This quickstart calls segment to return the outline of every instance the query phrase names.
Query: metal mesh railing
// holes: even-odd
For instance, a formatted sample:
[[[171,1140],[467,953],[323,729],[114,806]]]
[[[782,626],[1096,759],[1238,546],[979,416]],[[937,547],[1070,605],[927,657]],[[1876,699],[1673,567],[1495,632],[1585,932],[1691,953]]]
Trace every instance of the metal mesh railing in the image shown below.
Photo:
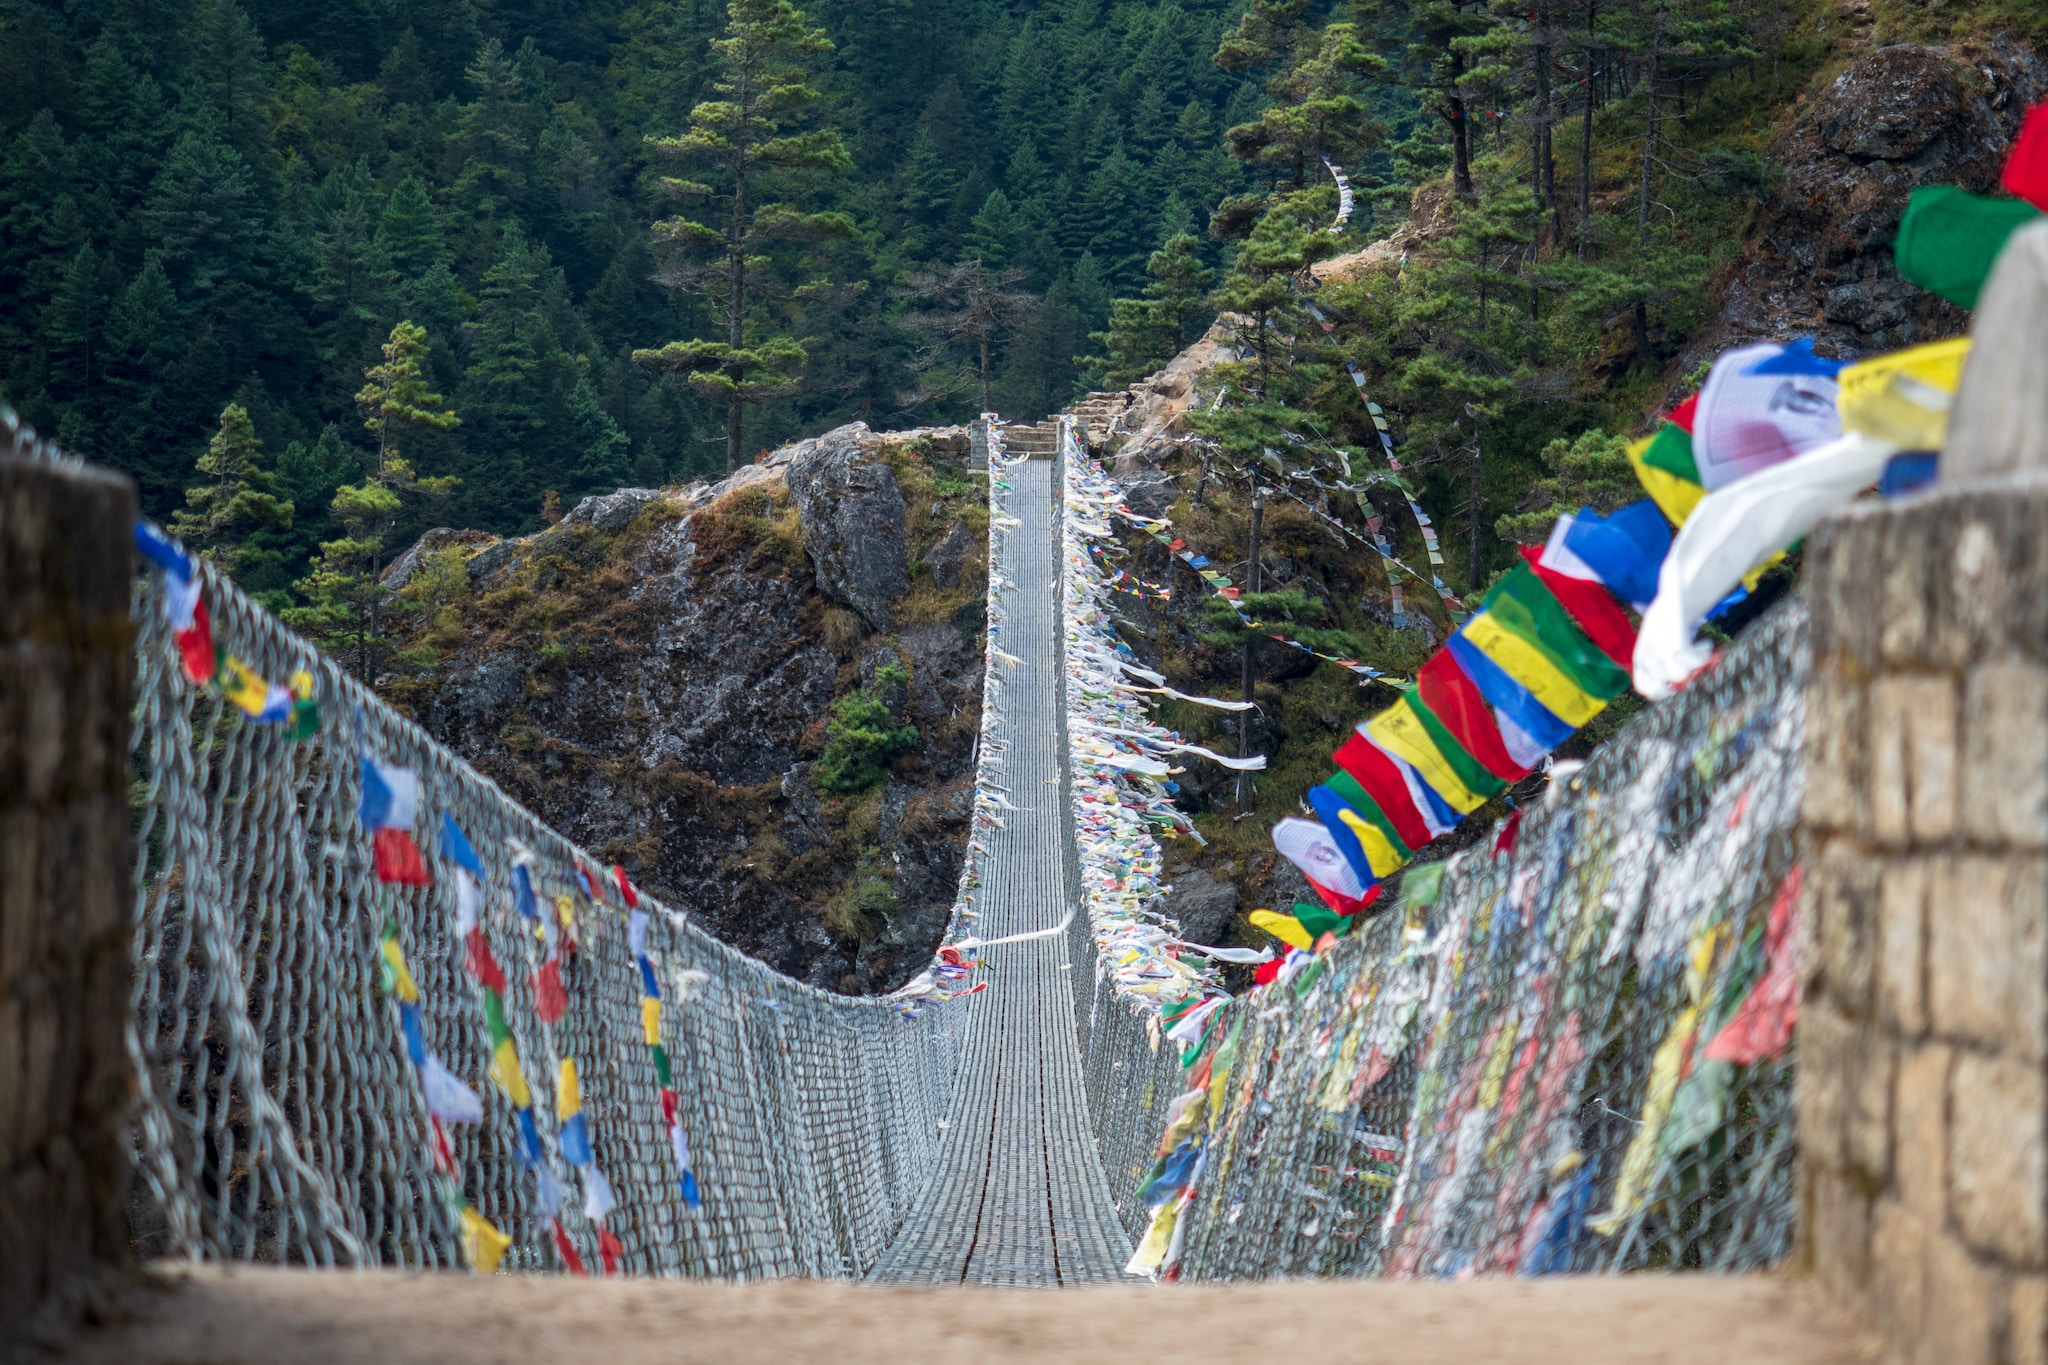
[[[481,1078],[493,1051],[477,989],[464,971],[455,890],[435,843],[440,810],[451,812],[485,863],[483,929],[507,978],[503,1009],[533,1093],[540,1147],[557,1186],[576,1176],[563,1154],[553,1084],[561,1058],[575,1059],[594,1156],[618,1198],[607,1223],[629,1271],[742,1277],[864,1274],[895,1233],[930,1168],[956,1062],[955,1024],[941,1007],[907,1019],[897,1001],[831,996],[779,975],[654,905],[646,953],[670,1000],[661,1027],[703,1202],[694,1210],[684,1201],[642,1013],[643,985],[616,887],[579,888],[573,869],[584,855],[205,567],[215,637],[266,678],[310,670],[328,722],[315,739],[294,745],[278,725],[252,725],[217,692],[188,686],[151,590],[139,597],[140,657],[134,755],[138,841],[133,1049],[139,1083],[137,1234],[146,1253],[319,1264],[452,1265],[463,1258],[456,1213],[436,1185],[427,1110],[392,1000],[380,988],[380,936],[389,921],[418,982],[426,1043],[459,1075]],[[483,1121],[448,1128],[464,1197],[512,1240],[507,1264],[524,1269],[562,1265],[513,1109],[486,1094]],[[358,814],[361,752],[419,773],[422,842],[436,883],[421,889],[379,883]],[[580,942],[566,969],[567,1013],[550,1025],[535,1014],[532,931],[507,906],[515,840],[533,850],[543,903],[570,896]],[[559,1215],[571,1244],[592,1265],[595,1231],[570,1202]]]
[[[1386,914],[1295,977],[1238,999],[1211,1022],[1211,1045],[1177,1089],[1200,1104],[1188,1134],[1199,1148],[1200,1172],[1175,1232],[1181,1278],[1232,1279],[1287,1275],[1446,1276],[1667,1268],[1734,1270],[1772,1266],[1788,1253],[1795,1215],[1792,1014],[1797,1002],[1795,824],[1800,793],[1805,614],[1796,599],[1769,615],[1683,696],[1636,717],[1583,768],[1526,810],[1508,851],[1489,841],[1450,860],[1435,903]]]

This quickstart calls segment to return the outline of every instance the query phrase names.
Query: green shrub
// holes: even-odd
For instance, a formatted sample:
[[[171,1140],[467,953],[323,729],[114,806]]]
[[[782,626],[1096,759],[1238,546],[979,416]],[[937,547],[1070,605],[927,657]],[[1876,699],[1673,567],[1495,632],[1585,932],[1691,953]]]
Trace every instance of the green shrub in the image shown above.
[[[899,696],[909,677],[899,665],[891,664],[879,668],[871,685],[842,697],[831,705],[824,749],[813,770],[817,781],[826,790],[843,795],[858,794],[885,781],[887,763],[916,746],[920,735],[915,724],[896,724],[887,697],[892,691]]]

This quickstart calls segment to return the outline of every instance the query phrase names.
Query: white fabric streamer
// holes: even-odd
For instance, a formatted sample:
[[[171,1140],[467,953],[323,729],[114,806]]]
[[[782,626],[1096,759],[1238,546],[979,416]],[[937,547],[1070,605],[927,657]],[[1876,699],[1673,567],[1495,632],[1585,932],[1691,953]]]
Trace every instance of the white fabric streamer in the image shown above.
[[[1667,697],[1711,659],[1712,649],[1695,642],[1694,635],[1709,611],[1770,555],[1799,539],[1828,512],[1845,503],[1876,480],[1899,447],[1853,431],[1810,451],[1710,493],[1698,504],[1677,535],[1660,571],[1657,596],[1644,614],[1633,659],[1636,690],[1653,701]]]

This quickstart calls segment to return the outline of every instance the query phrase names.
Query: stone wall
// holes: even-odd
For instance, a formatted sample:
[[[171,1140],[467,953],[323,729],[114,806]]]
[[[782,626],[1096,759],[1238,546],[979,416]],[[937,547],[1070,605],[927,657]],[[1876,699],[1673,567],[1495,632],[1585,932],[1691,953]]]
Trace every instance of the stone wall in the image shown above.
[[[122,1037],[129,996],[131,845],[128,776],[134,492],[125,478],[0,455],[0,1360],[27,1330],[60,1331],[99,1302],[105,1268],[126,1259],[127,1112],[133,1080]]]
[[[1800,1025],[1803,1256],[1822,1283],[1887,1334],[1902,1360],[1929,1365],[2048,1361],[2048,476],[1943,490],[1908,502],[1868,505],[1823,525],[1810,540],[1807,575],[1815,656],[1809,705],[1804,964],[1806,993]]]

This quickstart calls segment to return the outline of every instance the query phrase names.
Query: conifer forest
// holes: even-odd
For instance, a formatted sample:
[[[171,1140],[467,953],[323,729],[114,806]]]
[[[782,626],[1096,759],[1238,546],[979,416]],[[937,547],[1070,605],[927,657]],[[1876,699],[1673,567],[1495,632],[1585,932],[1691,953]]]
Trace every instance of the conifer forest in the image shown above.
[[[1765,153],[1798,93],[1840,57],[1850,25],[1812,0],[662,0],[271,0],[5,0],[0,3],[0,395],[67,449],[131,473],[150,512],[316,636],[360,618],[377,570],[429,525],[531,532],[587,494],[719,476],[780,443],[858,418],[879,429],[961,421],[986,408],[1025,421],[1151,372],[1225,312],[1237,321],[1236,398],[1197,424],[1235,461],[1272,451],[1378,451],[1346,361],[1395,417],[1414,489],[1438,515],[1452,588],[1480,587],[1559,506],[1611,503],[1631,486],[1621,443],[1684,378],[1685,353],[1781,174]],[[2040,34],[2043,17],[2021,0],[1944,11],[1879,2],[1857,40]],[[1309,265],[1421,227],[1428,256],[1324,292],[1313,316],[1301,285]],[[1358,201],[1341,224],[1335,165]]]

